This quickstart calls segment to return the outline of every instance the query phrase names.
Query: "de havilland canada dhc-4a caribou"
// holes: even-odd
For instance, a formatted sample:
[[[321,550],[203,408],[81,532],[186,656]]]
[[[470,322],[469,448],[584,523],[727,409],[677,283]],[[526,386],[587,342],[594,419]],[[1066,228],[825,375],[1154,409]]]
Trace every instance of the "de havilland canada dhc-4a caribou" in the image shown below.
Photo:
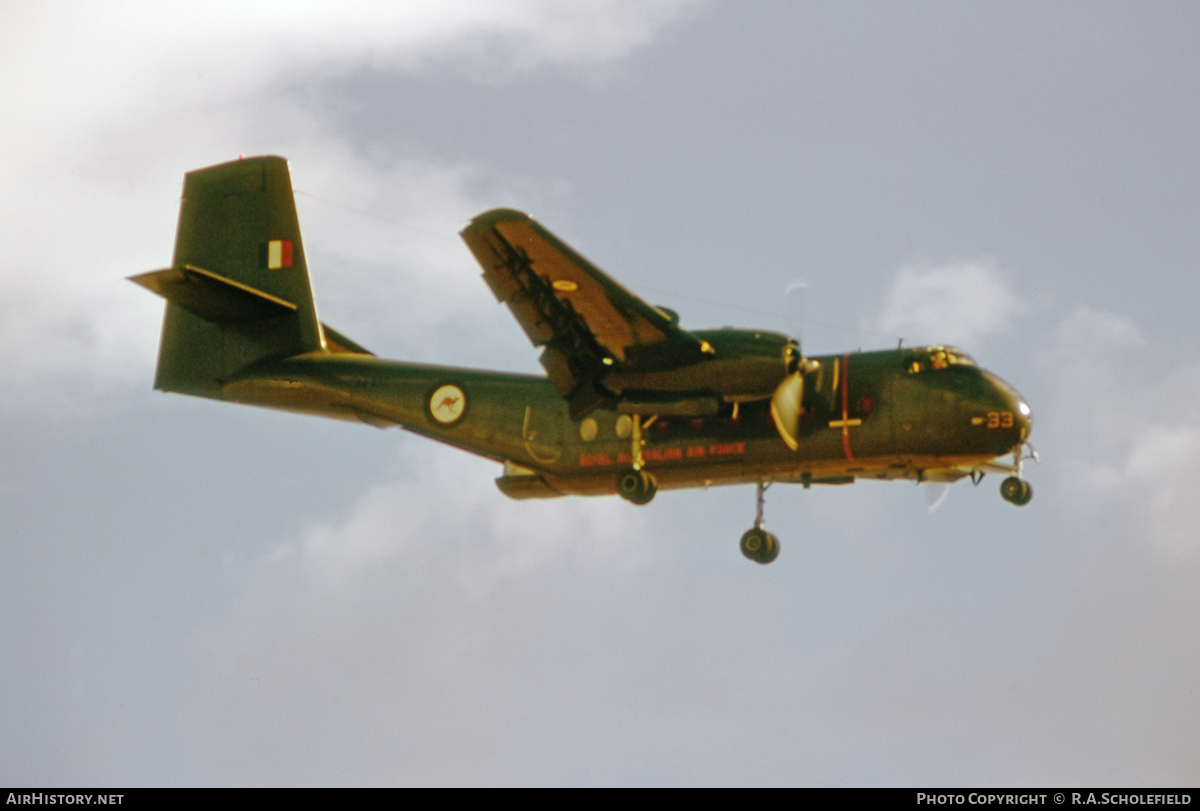
[[[1033,491],[1022,475],[1022,461],[1036,456],[1028,444],[1033,415],[1017,391],[953,346],[931,346],[806,357],[795,339],[775,332],[739,329],[684,330],[673,310],[647,304],[523,213],[503,208],[480,214],[460,234],[483,268],[483,278],[541,352],[544,377],[383,360],[317,319],[287,164],[283,158],[268,156],[235,161],[186,174],[172,267],[131,278],[167,300],[155,385],[160,390],[402,428],[502,463],[497,486],[514,499],[615,494],[643,506],[661,489],[744,483],[757,485],[757,519],[741,540],[742,553],[761,564],[776,559],[780,542],[763,527],[763,492],[772,483],[848,484],[860,479],[950,482],[969,476],[977,484],[986,471],[1002,473],[1001,496],[1017,506],[1029,503]]]

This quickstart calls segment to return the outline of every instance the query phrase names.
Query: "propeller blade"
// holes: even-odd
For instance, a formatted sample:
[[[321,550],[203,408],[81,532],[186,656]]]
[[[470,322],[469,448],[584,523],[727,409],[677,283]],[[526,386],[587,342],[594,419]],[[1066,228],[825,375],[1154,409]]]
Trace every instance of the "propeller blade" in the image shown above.
[[[797,450],[799,446],[799,425],[802,407],[804,384],[804,370],[800,369],[788,375],[778,386],[771,399],[771,414],[776,427],[781,437],[791,450]]]
[[[928,502],[927,511],[931,514],[937,511],[945,501],[949,493],[950,485],[947,483],[935,483],[925,483],[927,500]]]
[[[805,305],[809,285],[807,281],[796,278],[786,285],[783,296],[785,317],[792,335],[802,344]]]

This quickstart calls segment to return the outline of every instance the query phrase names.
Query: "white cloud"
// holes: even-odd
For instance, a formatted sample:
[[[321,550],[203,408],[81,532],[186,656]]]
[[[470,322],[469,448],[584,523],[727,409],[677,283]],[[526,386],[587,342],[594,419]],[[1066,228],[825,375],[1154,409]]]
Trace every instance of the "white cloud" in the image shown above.
[[[1150,426],[1139,437],[1125,466],[1123,480],[1130,488],[1146,537],[1163,548],[1179,552],[1200,553],[1200,504],[1195,495],[1200,487],[1200,421],[1191,425]]]
[[[1146,343],[1136,324],[1127,316],[1081,306],[1062,320],[1057,328],[1052,356],[1053,363],[1077,363],[1089,359],[1103,359],[1115,352],[1125,352],[1143,347]]]
[[[1079,474],[1073,488],[1080,498],[1092,497],[1106,506],[1135,543],[1145,544],[1170,555],[1200,555],[1200,504],[1194,496],[1200,489],[1200,410],[1195,406],[1200,396],[1200,366],[1185,369],[1158,383],[1123,392],[1117,384],[1106,391],[1109,400],[1094,407],[1106,417],[1091,422],[1103,424],[1093,430],[1109,432],[1109,440],[1072,448],[1073,454],[1063,461]]]
[[[317,528],[288,553],[275,553],[258,588],[207,634],[200,653],[209,666],[195,689],[191,712],[201,759],[216,768],[219,782],[286,783],[364,783],[538,782],[554,771],[559,753],[549,741],[572,741],[585,752],[604,743],[577,740],[581,697],[610,696],[616,685],[606,683],[605,647],[594,642],[605,630],[595,613],[605,594],[618,593],[650,560],[642,542],[644,514],[615,499],[521,503],[507,500],[491,485],[499,466],[431,446],[424,450],[423,480],[394,483],[371,491],[344,524]]]
[[[511,346],[521,346],[518,332],[481,279],[478,265],[456,232],[487,205],[467,191],[473,172],[462,166],[415,159],[374,166],[337,142],[301,144],[292,150],[290,163],[314,290],[322,319],[374,351],[411,358],[477,365],[481,362],[470,350],[476,332],[490,331],[493,336],[511,334]],[[436,327],[452,319],[460,340],[445,356],[437,356]]]
[[[460,0],[456,2],[328,4],[314,3],[209,3],[195,6],[144,2],[19,4],[7,10],[1,36],[0,98],[8,124],[0,134],[0,146],[13,158],[0,166],[0,234],[6,249],[0,264],[0,339],[9,350],[6,406],[41,402],[66,380],[85,398],[98,388],[151,376],[161,306],[122,278],[169,262],[182,172],[246,154],[277,153],[304,163],[304,183],[321,193],[334,175],[340,180],[329,199],[353,198],[415,224],[452,232],[477,206],[463,190],[464,166],[412,163],[382,167],[351,155],[345,139],[299,103],[288,87],[315,90],[321,81],[361,67],[413,71],[435,64],[483,79],[510,77],[546,64],[579,65],[621,57],[651,38],[689,4],[682,0],[648,4],[618,0],[578,2]],[[401,279],[425,279],[452,264],[459,245],[377,238],[337,244],[348,260],[369,253],[382,263],[383,244],[408,257]],[[413,307],[407,321],[417,329],[443,310]],[[379,295],[379,263],[371,285]],[[453,291],[472,280],[451,282]]]
[[[1137,324],[1123,315],[1081,307],[1062,318],[1042,360],[1045,371],[1054,381],[1054,398],[1039,429],[1038,447],[1061,475],[1064,492],[1077,502],[1072,507],[1088,517],[1105,516],[1110,524],[1119,525],[1127,540],[1171,555],[1200,552],[1200,512],[1193,494],[1200,489],[1200,392],[1200,367],[1192,365],[1164,375],[1160,359],[1142,336]]]
[[[980,336],[999,331],[1006,327],[1022,302],[990,261],[936,265],[912,265],[899,268],[879,321],[879,330],[904,338],[909,343],[949,343],[967,345]]]
[[[460,62],[460,70],[480,63],[505,74],[549,63],[576,64],[618,58],[646,42],[689,4],[688,0],[560,2],[548,0],[442,0],[434,2],[328,4],[313,2],[215,2],[198,5],[135,2],[27,4],[8,11],[0,41],[6,56],[0,92],[15,120],[32,123],[34,127],[6,128],[6,146],[24,145],[46,151],[77,143],[79,127],[139,117],[165,103],[168,113],[190,108],[187,126],[201,125],[206,105],[224,105],[231,97],[244,99],[283,82],[312,81],[360,67],[413,70],[431,62]]]

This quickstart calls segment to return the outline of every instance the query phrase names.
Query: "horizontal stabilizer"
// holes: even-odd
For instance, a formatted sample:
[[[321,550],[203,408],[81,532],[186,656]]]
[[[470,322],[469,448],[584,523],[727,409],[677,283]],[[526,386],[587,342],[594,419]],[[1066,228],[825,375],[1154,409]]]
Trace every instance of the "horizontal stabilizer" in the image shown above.
[[[220,325],[248,325],[295,313],[298,305],[207,270],[188,265],[182,268],[169,268],[128,277],[130,280],[162,296],[171,302],[209,322]],[[322,330],[328,351],[333,354],[375,354],[322,322]]]
[[[187,265],[181,268],[171,268],[132,276],[130,280],[162,296],[172,302],[208,321],[220,324],[252,323],[294,313],[298,305],[203,269]]]

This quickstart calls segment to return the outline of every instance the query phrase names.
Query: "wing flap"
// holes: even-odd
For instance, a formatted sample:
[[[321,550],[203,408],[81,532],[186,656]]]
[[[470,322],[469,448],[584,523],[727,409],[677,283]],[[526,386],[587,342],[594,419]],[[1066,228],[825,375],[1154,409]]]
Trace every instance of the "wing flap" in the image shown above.
[[[555,298],[570,307],[583,321],[598,343],[607,350],[615,360],[625,361],[628,348],[636,345],[651,346],[668,340],[669,320],[643,303],[638,298],[528,218],[497,222],[494,228],[508,244],[523,250],[536,274],[548,283]]]
[[[571,316],[553,294],[553,286],[533,270],[527,256],[506,241],[501,234],[491,229],[478,229],[467,242],[483,269],[484,279],[498,300],[509,308],[535,346],[544,346],[554,338],[555,326]]]
[[[536,346],[553,341],[556,323],[564,315],[576,317],[597,344],[615,361],[625,361],[629,348],[653,346],[671,340],[678,332],[668,315],[649,305],[586,260],[527,215],[513,210],[502,209],[488,212],[475,219],[461,234],[484,269],[484,278],[499,300],[508,305]]]
[[[507,306],[535,346],[546,347],[540,360],[557,391],[572,400],[572,415],[581,415],[607,398],[602,381],[616,366],[625,365],[625,372],[635,372],[646,362],[690,363],[703,357],[701,340],[678,327],[672,316],[640,299],[522,212],[499,208],[476,217],[460,234],[483,268],[483,276],[496,298]]]

